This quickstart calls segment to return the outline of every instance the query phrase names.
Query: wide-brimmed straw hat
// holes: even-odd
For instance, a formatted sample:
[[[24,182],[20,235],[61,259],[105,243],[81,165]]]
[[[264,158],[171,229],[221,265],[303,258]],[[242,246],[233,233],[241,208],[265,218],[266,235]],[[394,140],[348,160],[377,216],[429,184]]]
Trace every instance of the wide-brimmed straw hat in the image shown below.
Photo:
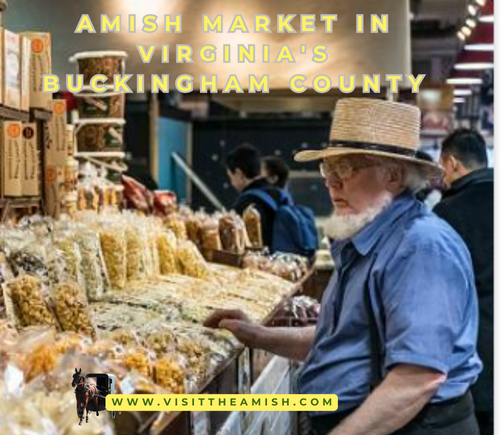
[[[439,177],[442,173],[441,167],[427,160],[418,149],[420,145],[420,108],[406,104],[365,98],[344,98],[337,103],[331,130],[329,147],[321,150],[306,150],[295,154],[295,160],[299,162],[305,162],[347,155],[371,155],[406,161],[421,166],[430,177]]]

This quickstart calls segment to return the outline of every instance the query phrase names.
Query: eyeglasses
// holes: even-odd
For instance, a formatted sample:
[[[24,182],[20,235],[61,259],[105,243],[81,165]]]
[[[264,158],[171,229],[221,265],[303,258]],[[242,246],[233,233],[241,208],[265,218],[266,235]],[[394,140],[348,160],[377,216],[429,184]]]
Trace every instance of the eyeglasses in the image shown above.
[[[345,182],[352,178],[359,170],[371,167],[378,166],[379,162],[372,160],[361,158],[357,158],[355,159],[344,159],[332,162],[333,161],[325,161],[320,164],[320,171],[322,176],[326,179],[329,184],[337,184]]]

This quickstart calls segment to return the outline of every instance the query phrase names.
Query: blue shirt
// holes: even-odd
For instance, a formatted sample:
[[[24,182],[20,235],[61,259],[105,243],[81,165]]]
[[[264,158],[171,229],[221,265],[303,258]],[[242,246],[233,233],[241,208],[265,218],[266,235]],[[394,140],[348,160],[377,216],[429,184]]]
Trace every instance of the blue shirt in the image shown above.
[[[478,310],[472,265],[469,253],[463,241],[449,225],[431,212],[410,193],[404,193],[370,223],[350,240],[335,243],[332,249],[337,268],[323,297],[314,343],[298,382],[300,394],[337,394],[339,401],[339,411],[347,410],[361,404],[369,394],[371,379],[371,351],[368,321],[365,311],[363,293],[368,285],[384,350],[383,376],[396,364],[411,364],[433,369],[447,375],[447,379],[432,399],[434,403],[460,396],[475,382],[482,367],[476,351],[478,324]]]

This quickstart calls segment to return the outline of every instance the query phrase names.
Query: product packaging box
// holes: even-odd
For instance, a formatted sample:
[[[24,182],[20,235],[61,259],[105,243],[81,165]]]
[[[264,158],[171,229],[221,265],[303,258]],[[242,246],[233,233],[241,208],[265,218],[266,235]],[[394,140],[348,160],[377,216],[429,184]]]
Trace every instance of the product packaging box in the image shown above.
[[[31,41],[26,37],[22,36],[21,39],[21,96],[20,109],[23,111],[29,111],[30,107],[31,78]]]
[[[3,75],[4,100],[3,104],[7,107],[19,110],[21,102],[21,37],[17,34],[4,29],[3,36],[3,55],[4,77]]]
[[[2,124],[1,134],[2,138],[2,146],[1,150],[2,156],[2,177],[3,193],[5,197],[18,197],[22,196],[22,147],[23,143],[22,136],[22,123],[18,121],[4,121]]]
[[[51,33],[26,32],[21,35],[31,40],[31,55],[30,78],[30,107],[49,110],[52,99],[52,94],[48,93],[43,93],[43,74],[52,74],[52,69],[51,64],[52,60],[51,45]]]
[[[40,196],[40,186],[41,182],[40,177],[40,167],[39,152],[37,144],[37,127],[36,123],[23,123],[22,132],[23,139],[22,152],[22,196]]]
[[[63,167],[66,162],[67,156],[67,125],[66,104],[66,100],[53,100],[50,105],[52,112],[52,117],[50,121],[45,124],[45,145],[45,165],[48,166],[54,165]]]

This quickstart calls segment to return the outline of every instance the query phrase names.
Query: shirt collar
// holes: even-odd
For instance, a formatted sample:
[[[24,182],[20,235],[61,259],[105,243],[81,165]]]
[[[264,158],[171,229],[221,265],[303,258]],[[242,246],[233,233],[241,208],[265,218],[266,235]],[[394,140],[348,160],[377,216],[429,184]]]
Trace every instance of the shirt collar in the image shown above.
[[[331,245],[331,252],[336,261],[342,263],[343,254],[348,246],[353,246],[359,254],[366,256],[389,227],[390,228],[395,221],[412,206],[416,204],[416,199],[413,193],[406,191],[396,198],[394,200],[387,209],[383,210],[375,219],[350,239],[341,241],[333,241]]]
[[[412,206],[417,202],[413,193],[407,191],[395,198],[388,208],[384,210],[370,223],[352,238],[352,242],[357,251],[362,255],[367,255],[387,229],[391,227],[396,220]]]

